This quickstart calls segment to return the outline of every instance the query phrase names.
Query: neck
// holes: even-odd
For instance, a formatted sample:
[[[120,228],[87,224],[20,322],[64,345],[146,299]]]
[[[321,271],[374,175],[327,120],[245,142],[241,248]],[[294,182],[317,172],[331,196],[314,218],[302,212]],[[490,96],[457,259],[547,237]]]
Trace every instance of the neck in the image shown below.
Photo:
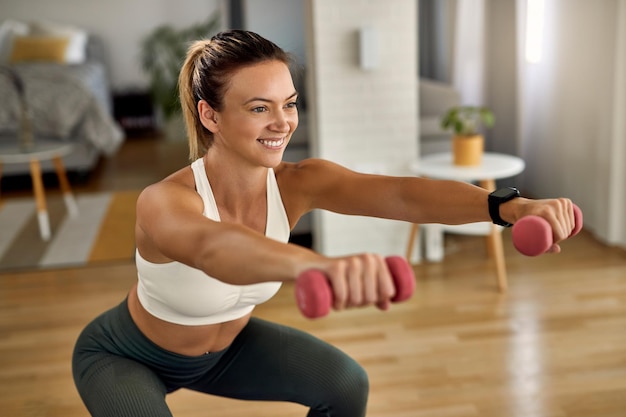
[[[235,169],[233,164],[222,158],[211,157],[210,152],[203,159],[205,171],[209,180],[220,214],[222,221],[228,221],[239,222],[250,225],[253,221],[252,219],[259,217],[265,220],[267,197],[266,199],[268,167],[253,167],[244,170],[240,165]]]

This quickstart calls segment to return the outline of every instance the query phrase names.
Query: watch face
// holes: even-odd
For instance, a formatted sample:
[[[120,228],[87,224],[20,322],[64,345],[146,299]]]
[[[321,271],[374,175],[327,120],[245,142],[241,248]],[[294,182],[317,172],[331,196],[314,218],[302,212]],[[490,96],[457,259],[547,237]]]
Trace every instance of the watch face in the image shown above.
[[[517,189],[513,188],[502,188],[495,191],[491,194],[493,197],[500,198],[505,198],[514,195],[518,195],[518,193]]]

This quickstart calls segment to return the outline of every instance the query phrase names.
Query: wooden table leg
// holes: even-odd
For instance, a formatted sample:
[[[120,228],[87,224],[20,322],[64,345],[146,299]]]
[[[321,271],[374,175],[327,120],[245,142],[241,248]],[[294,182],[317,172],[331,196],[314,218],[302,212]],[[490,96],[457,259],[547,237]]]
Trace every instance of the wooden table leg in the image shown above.
[[[501,230],[499,226],[492,224],[490,232],[486,239],[486,245],[488,256],[495,261],[496,269],[496,273],[498,289],[502,292],[506,291],[508,285],[507,280],[506,267],[504,258],[504,254]],[[479,185],[489,191],[494,191],[496,188],[495,180],[491,179],[479,181]]]
[[[488,244],[490,251],[495,262],[496,268],[497,285],[500,292],[506,291],[507,287],[507,277],[503,246],[502,237],[502,233],[496,224],[491,226],[491,233],[487,236]]]
[[[482,180],[478,182],[479,186],[491,192],[495,191],[496,187],[495,180],[491,179],[486,180]],[[489,258],[494,258],[495,254],[493,252],[493,246],[491,243],[490,236],[492,235],[487,235],[485,241],[487,254]],[[493,233],[493,229],[492,231],[489,233]]]
[[[406,253],[406,258],[409,263],[411,263],[411,259],[413,254],[415,242],[419,235],[419,225],[417,224],[411,224],[411,228],[410,230],[408,243]]]
[[[41,238],[45,241],[49,240],[51,235],[49,220],[42,177],[40,162],[33,158],[30,162],[30,168],[34,194],[36,203],[38,220]]]
[[[65,203],[67,209],[70,217],[77,217],[78,213],[78,208],[71,189],[61,157],[57,156],[53,158],[53,161]]]

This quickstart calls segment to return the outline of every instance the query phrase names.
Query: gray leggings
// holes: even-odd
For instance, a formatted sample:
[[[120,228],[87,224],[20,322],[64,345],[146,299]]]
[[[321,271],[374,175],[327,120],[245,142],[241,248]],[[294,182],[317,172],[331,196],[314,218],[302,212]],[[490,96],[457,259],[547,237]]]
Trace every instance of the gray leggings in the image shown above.
[[[165,400],[166,394],[182,388],[235,399],[296,402],[310,408],[308,417],[354,417],[365,416],[369,386],[366,371],[352,359],[336,348],[304,332],[284,326],[253,318],[227,349],[197,357],[181,355],[164,350],[145,337],[135,325],[125,302],[100,315],[83,330],[75,346],[72,364],[74,380],[80,396],[93,417],[147,417],[172,416]]]

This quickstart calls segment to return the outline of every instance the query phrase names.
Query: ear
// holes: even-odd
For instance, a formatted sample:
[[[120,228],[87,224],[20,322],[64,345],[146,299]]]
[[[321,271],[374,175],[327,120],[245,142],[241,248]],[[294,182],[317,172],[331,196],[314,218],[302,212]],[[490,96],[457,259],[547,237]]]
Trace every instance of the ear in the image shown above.
[[[204,100],[200,100],[197,105],[198,112],[200,120],[203,126],[211,132],[215,133],[219,131],[218,119],[218,115],[216,111]]]

